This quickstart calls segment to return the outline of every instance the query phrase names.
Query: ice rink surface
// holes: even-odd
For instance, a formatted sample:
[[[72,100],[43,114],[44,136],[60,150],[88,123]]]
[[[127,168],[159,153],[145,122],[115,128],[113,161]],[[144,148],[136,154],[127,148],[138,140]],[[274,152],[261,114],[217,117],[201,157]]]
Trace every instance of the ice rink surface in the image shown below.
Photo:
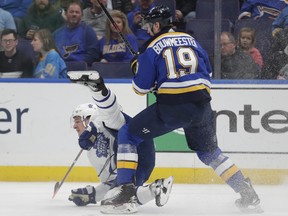
[[[26,183],[12,182],[0,182],[0,216],[90,216],[105,215],[100,212],[100,208],[99,204],[93,205],[89,205],[85,207],[77,207],[71,202],[67,200],[71,189],[87,186],[86,182],[76,183],[65,182],[53,200],[52,198],[55,182],[47,182],[43,183],[33,182]],[[201,185],[189,184],[174,184],[172,190],[170,198],[167,204],[163,207],[157,207],[153,201],[138,208],[138,213],[134,214],[139,216],[148,215],[171,215],[175,216],[179,215],[200,216],[223,216],[242,215],[235,206],[234,201],[240,196],[235,193],[226,185],[215,185],[205,184]],[[251,215],[276,216],[288,216],[288,184],[280,186],[255,185],[255,188],[261,200],[262,206],[264,213],[260,214],[248,214]]]

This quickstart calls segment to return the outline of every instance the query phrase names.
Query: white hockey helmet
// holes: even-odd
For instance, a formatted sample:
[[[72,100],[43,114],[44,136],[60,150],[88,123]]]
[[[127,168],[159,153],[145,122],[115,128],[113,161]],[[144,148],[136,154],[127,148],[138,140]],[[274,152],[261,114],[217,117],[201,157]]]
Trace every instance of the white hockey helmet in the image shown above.
[[[71,123],[74,119],[74,117],[79,116],[84,123],[86,119],[86,118],[91,116],[97,113],[97,109],[98,109],[96,105],[92,103],[87,103],[79,105],[73,110],[71,118]]]

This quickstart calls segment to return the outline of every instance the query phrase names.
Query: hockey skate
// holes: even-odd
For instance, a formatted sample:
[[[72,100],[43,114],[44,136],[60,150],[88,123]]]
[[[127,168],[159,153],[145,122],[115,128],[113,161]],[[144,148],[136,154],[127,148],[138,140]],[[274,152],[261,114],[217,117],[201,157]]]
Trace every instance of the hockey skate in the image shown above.
[[[236,206],[240,209],[241,212],[246,213],[262,213],[264,212],[260,205],[260,200],[253,187],[249,178],[246,178],[244,181],[245,185],[246,183],[246,188],[241,191],[240,192],[241,198],[236,200],[235,202]]]
[[[70,71],[66,73],[71,81],[76,83],[85,85],[89,87],[93,91],[99,91],[103,89],[103,87],[105,87],[103,79],[99,74],[97,71]]]
[[[128,214],[137,212],[137,208],[136,203],[137,201],[136,196],[136,192],[134,184],[130,184],[121,185],[119,186],[114,188],[107,192],[107,193],[104,198],[105,199],[101,201],[101,211],[102,213],[111,214]]]
[[[174,179],[173,176],[171,176],[165,179],[158,179],[149,186],[151,190],[155,193],[155,201],[157,206],[160,207],[164,206],[168,201],[171,191],[173,184]]]
[[[85,206],[89,204],[96,204],[96,192],[94,187],[89,185],[84,188],[80,188],[71,190],[71,194],[68,199],[68,200],[73,202],[78,206]]]

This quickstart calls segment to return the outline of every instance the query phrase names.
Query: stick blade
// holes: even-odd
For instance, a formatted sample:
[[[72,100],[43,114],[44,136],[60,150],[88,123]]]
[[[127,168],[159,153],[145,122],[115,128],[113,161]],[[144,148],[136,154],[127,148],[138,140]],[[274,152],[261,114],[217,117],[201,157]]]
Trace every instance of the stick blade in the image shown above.
[[[56,182],[55,186],[54,187],[54,192],[52,198],[53,199],[56,195],[59,190],[60,186],[59,188],[59,182]]]

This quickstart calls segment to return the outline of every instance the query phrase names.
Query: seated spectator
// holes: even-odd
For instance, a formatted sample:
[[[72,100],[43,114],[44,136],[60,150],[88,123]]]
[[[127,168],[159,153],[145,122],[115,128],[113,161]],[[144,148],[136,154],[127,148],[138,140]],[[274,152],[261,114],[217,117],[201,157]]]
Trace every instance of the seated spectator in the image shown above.
[[[16,30],[16,26],[12,15],[7,11],[6,11],[1,8],[0,9],[0,34],[2,30],[7,29],[12,29]]]
[[[24,78],[31,78],[33,73],[33,59],[28,56],[24,52],[17,49],[18,40],[16,31],[13,29],[4,29],[1,34],[1,45],[3,48],[5,50],[0,52],[0,72],[4,73],[9,72],[20,72],[22,73],[21,77]]]
[[[279,15],[279,17],[278,15],[274,21],[273,20],[272,27],[272,36],[275,37],[277,33],[281,31],[285,28],[288,27],[288,6],[284,8]]]
[[[130,0],[120,0],[122,1],[116,0],[108,0],[108,4],[107,7],[112,10],[119,10],[121,11],[127,15],[128,13],[132,11],[133,7],[132,1]]]
[[[257,19],[260,18],[264,18],[275,19],[280,13],[287,5],[288,3],[287,1],[275,0],[256,0],[258,1],[252,0],[247,0],[245,1],[244,1],[240,10],[240,14],[238,18],[238,19],[249,18]]]
[[[118,32],[113,25],[114,24],[111,24],[109,20],[107,20],[106,25],[106,36],[101,39],[99,43],[100,55],[101,62],[130,62],[130,60],[134,57],[126,46],[124,41],[120,37]],[[130,29],[128,25],[128,22],[126,16],[123,12],[116,10],[111,11],[111,15],[113,19],[119,28],[119,29],[130,44],[136,53],[138,50],[137,42],[136,38]]]
[[[142,21],[144,16],[154,5],[152,0],[138,0],[138,4],[134,10],[129,13],[128,13],[127,17],[129,25],[130,28],[138,40],[146,40],[150,38],[151,37],[149,33],[150,28],[148,24],[143,25],[143,23]]]
[[[107,18],[107,16],[102,9],[98,2],[98,0],[90,0],[91,4],[91,6],[83,10],[83,16],[82,20],[93,28],[97,35],[98,40],[100,40],[104,35],[105,37],[105,29]],[[100,0],[103,5],[106,6],[107,6],[107,0]],[[106,10],[109,12],[112,10],[108,9]]]
[[[222,32],[221,35],[221,78],[224,79],[255,79],[259,78],[260,72],[260,68],[253,60],[250,55],[249,55],[245,53],[240,49],[236,49],[236,42],[234,36],[229,32]]]
[[[32,4],[28,10],[27,15],[23,18],[20,26],[19,27],[19,33],[21,37],[28,39],[32,39],[34,34],[36,30],[41,29],[47,29],[51,32],[55,31],[58,28],[64,24],[64,20],[61,14],[58,9],[55,8],[49,1],[50,0],[34,0],[33,4]]]
[[[240,29],[238,39],[238,48],[240,49],[251,56],[252,58],[259,66],[261,69],[263,66],[263,59],[261,54],[259,50],[255,47],[256,37],[255,33],[255,29],[247,27],[244,27]]]
[[[277,74],[277,79],[280,80],[288,80],[288,64],[286,64],[282,69],[281,67],[281,71],[280,69],[278,76]]]
[[[61,55],[65,61],[85,61],[90,67],[93,62],[99,60],[99,52],[97,49],[98,44],[97,35],[91,26],[87,25],[85,22],[81,21],[83,14],[82,2],[75,0],[69,3],[66,14],[67,19],[66,21],[66,25],[58,29],[54,33],[54,37],[56,45]]]
[[[33,36],[33,39],[31,43],[33,47],[35,52],[39,54],[36,61],[36,65],[33,76],[36,78],[67,78],[67,69],[66,65],[64,61],[57,51],[56,45],[55,45],[53,37],[49,30],[45,29],[39,29],[41,30],[37,30]]]
[[[266,59],[264,62],[264,66],[262,70],[261,78],[264,79],[277,79],[278,76],[282,68],[287,64],[288,64],[288,39],[287,41],[288,35],[288,28],[284,28],[284,29],[276,34],[272,38],[271,47],[269,51]]]
[[[11,13],[11,14],[14,18],[18,18],[20,19],[24,17],[27,13],[28,9],[32,3],[32,0],[4,0],[0,1],[0,8],[1,8]]]
[[[184,0],[176,0],[176,16],[180,17],[179,18],[179,19],[183,18],[184,22],[187,22],[187,20],[192,19],[194,19],[196,16],[196,12],[195,14],[197,0],[188,0],[190,1]]]
[[[246,0],[239,0],[239,2],[240,8],[241,8],[243,4],[245,1]]]

